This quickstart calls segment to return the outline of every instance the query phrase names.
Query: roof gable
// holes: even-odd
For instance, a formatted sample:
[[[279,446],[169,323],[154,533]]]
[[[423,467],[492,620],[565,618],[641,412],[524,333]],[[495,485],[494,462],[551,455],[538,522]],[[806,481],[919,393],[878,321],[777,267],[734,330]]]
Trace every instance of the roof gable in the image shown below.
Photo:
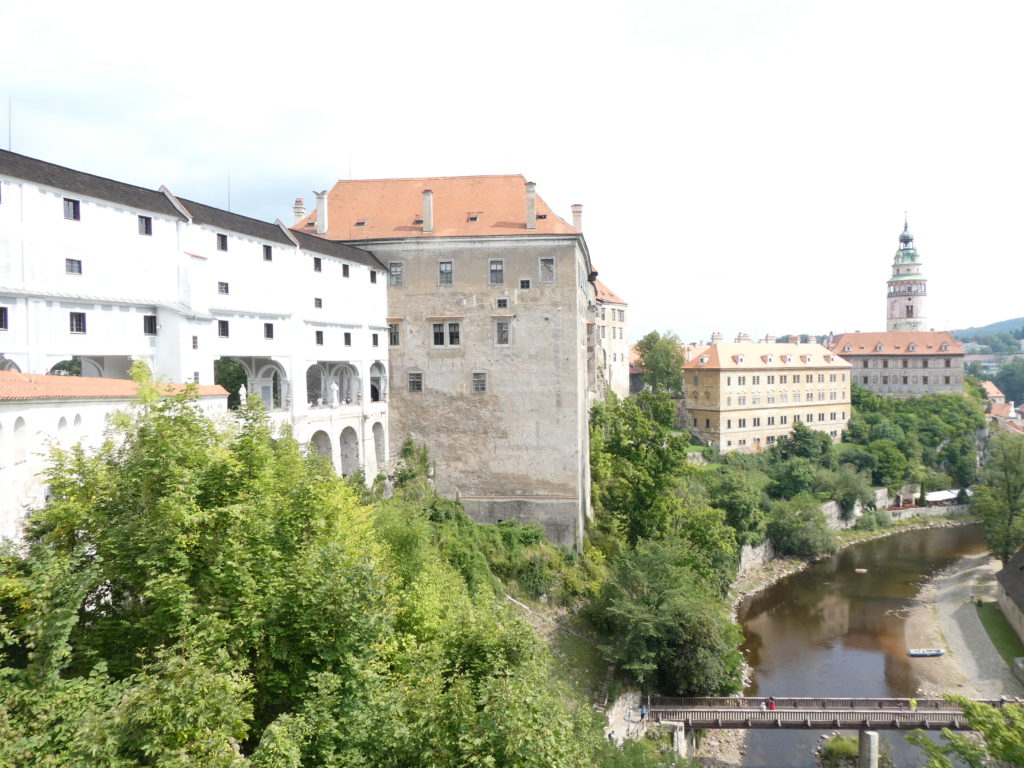
[[[929,356],[940,354],[963,355],[963,344],[944,331],[888,331],[886,332],[859,332],[838,334],[828,347],[838,354],[855,356],[872,355],[906,355]]]

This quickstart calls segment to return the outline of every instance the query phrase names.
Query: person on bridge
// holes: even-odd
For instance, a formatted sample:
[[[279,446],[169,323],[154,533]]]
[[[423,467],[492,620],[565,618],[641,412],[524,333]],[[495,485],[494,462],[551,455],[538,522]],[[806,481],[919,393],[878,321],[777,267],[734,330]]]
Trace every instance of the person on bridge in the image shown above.
[[[773,711],[776,709],[776,705],[775,701],[774,696],[770,697],[769,696],[768,707],[769,711]]]
[[[644,721],[646,717],[647,711],[646,705],[642,705],[640,711],[640,721],[642,722]]]
[[[916,712],[918,704],[917,700],[912,698],[909,703],[912,712]]]

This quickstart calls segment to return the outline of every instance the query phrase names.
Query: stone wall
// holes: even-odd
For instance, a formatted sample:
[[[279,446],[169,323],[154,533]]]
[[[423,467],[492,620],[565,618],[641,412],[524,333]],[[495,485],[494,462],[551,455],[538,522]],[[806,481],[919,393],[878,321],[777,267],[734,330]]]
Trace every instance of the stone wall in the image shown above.
[[[762,544],[755,546],[745,545],[741,548],[740,559],[737,574],[737,578],[747,572],[754,569],[762,566],[775,558],[775,553],[773,545],[769,540],[765,540]]]

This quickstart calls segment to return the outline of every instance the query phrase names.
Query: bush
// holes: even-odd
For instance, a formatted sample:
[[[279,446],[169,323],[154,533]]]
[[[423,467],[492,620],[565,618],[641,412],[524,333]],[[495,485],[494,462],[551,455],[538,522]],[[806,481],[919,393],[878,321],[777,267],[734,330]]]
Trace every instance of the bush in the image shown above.
[[[822,747],[820,755],[821,763],[828,768],[837,768],[841,766],[857,763],[859,752],[858,739],[838,734],[829,738]]]
[[[813,557],[824,554],[834,553],[838,547],[836,536],[829,527],[817,500],[808,494],[802,494],[789,501],[780,501],[774,505],[767,529],[768,536],[779,554],[801,557]]]
[[[853,527],[856,530],[873,531],[890,527],[892,524],[892,519],[890,513],[885,510],[876,510],[867,512],[857,521]]]

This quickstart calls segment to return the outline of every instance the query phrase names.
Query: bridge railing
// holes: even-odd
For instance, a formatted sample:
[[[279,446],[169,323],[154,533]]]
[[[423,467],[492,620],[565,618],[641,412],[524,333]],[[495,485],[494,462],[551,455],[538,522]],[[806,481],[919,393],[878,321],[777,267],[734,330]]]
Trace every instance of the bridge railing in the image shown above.
[[[842,698],[820,697],[774,697],[775,709],[824,710],[847,709],[877,709],[898,710],[902,707],[909,710],[911,698]],[[659,709],[673,709],[721,708],[760,709],[762,704],[767,708],[770,702],[769,697],[678,697],[650,696],[648,708],[652,711]],[[960,710],[957,706],[943,699],[925,698],[917,698],[915,707],[920,710]],[[999,700],[979,700],[980,702],[994,706],[999,706],[1006,702]]]
[[[860,709],[794,709],[769,711],[732,708],[678,709],[659,708],[651,711],[651,717],[655,722],[682,723],[695,728],[806,728],[811,729],[852,728],[901,729],[937,729],[942,728],[963,729],[968,727],[962,712],[955,710],[935,710],[915,711],[872,708]]]

